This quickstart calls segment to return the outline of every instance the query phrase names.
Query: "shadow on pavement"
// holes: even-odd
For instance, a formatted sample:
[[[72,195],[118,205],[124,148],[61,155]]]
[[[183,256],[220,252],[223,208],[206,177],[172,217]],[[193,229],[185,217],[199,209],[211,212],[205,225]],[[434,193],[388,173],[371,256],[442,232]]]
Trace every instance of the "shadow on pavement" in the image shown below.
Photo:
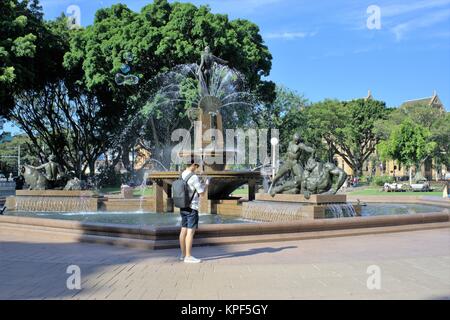
[[[294,249],[299,247],[296,246],[286,246],[284,247],[275,248],[271,247],[258,248],[250,249],[243,251],[231,252],[218,255],[211,257],[202,258],[203,261],[207,261],[223,259],[230,258],[248,256],[266,253],[274,253],[289,249]]]
[[[99,244],[67,242],[52,242],[16,241],[0,241],[0,300],[29,299],[71,299],[75,298],[89,299],[89,295],[95,295],[97,291],[101,291],[116,286],[116,281],[129,277],[141,277],[142,268],[154,269],[156,273],[161,268],[175,268],[174,270],[184,270],[185,265],[178,260],[179,249],[151,250],[137,249]],[[211,247],[194,247],[194,254],[204,258],[205,262],[215,260],[234,258],[263,254],[269,254],[296,248],[298,246],[268,247],[253,248],[243,251],[229,252],[228,246],[215,246]],[[81,290],[68,290],[67,281],[71,274],[67,272],[68,267],[73,265],[78,266],[81,271]]]

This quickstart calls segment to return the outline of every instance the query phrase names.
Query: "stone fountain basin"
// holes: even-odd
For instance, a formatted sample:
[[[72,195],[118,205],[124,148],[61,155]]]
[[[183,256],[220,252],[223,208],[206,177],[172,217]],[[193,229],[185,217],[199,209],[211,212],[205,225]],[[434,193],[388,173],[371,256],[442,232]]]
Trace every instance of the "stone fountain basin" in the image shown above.
[[[391,232],[396,232],[449,227],[450,214],[443,212],[419,214],[365,217],[367,218],[325,219],[289,222],[285,223],[264,223],[213,225],[202,225],[196,233],[195,246],[208,245],[226,245],[233,244],[299,240],[372,234]],[[175,248],[179,246],[179,227],[162,227],[135,225],[125,225],[94,223],[14,216],[0,216],[0,231],[4,234],[10,233],[16,237],[24,234],[28,238],[33,235],[42,240],[47,238],[69,241],[87,242],[150,249],[158,249]]]
[[[252,180],[256,181],[261,178],[260,172],[246,171],[206,171],[197,174],[205,180],[209,178],[210,182],[208,188],[208,199],[215,200],[229,198],[230,194],[238,188]],[[181,172],[153,172],[149,175],[149,179],[154,180],[160,180],[170,185],[180,177]]]

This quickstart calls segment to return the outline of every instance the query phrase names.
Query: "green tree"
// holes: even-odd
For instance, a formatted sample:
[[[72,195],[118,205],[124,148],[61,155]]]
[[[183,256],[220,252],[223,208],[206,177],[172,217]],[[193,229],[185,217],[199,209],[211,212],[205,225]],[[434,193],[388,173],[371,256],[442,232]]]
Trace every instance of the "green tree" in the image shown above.
[[[315,103],[303,110],[303,115],[299,117],[298,125],[301,133],[305,140],[315,145],[322,157],[332,161],[334,154],[340,155],[343,159],[353,170],[356,175],[360,175],[364,164],[374,152],[376,146],[382,137],[375,128],[376,120],[385,119],[389,112],[383,101],[358,99],[346,102],[342,102],[335,100],[325,100],[321,102]]]
[[[91,176],[95,170],[95,163],[99,156],[106,151],[107,147],[111,145],[111,137],[105,129],[107,119],[98,116],[101,106],[96,97],[88,94],[70,95],[63,81],[47,86],[44,90],[36,91],[24,91],[18,95],[17,100],[21,102],[11,111],[11,118],[25,131],[31,142],[33,152],[43,163],[50,154],[57,156],[57,161],[67,169],[77,174],[84,173],[88,166]],[[80,168],[80,157],[84,166]]]
[[[388,140],[382,141],[378,147],[382,159],[389,159],[396,160],[410,167],[409,174],[410,183],[412,183],[412,166],[419,168],[422,163],[430,156],[433,154],[437,146],[436,142],[431,141],[432,136],[430,130],[418,124],[407,118],[398,126],[393,130]]]
[[[450,168],[450,113],[447,112],[441,117],[434,122],[430,129],[431,135],[431,140],[435,142],[436,146],[435,150],[433,157],[436,162],[436,168],[437,173],[440,173],[441,167],[443,164],[446,168]]]
[[[437,176],[438,177],[442,164],[449,168],[450,164],[450,115],[442,109],[435,108],[427,104],[413,104],[411,105],[403,106],[392,111],[386,120],[382,120],[377,123],[377,131],[383,136],[383,140],[388,140],[394,130],[406,119],[408,119],[416,124],[426,128],[431,133],[430,141],[434,141],[436,145],[434,152],[431,156],[433,158]]]
[[[273,128],[282,129],[286,120],[290,114],[295,115],[302,111],[303,108],[308,105],[308,100],[302,95],[282,85],[277,85],[275,91],[276,99],[271,103],[267,103],[259,105],[259,108],[255,110],[254,119],[260,128]]]
[[[13,175],[17,175],[18,169],[18,165],[19,145],[20,147],[20,164],[35,164],[36,159],[35,155],[32,151],[32,145],[30,139],[25,135],[15,135],[10,142],[4,142],[0,144],[0,171],[6,175],[4,176],[8,176],[8,173],[13,173]]]
[[[61,60],[65,50],[58,38],[44,21],[42,11],[38,0],[1,0],[0,6],[0,116],[8,116],[9,110],[15,105],[15,94],[24,89],[30,90],[44,87],[47,82],[52,81],[63,74]]]

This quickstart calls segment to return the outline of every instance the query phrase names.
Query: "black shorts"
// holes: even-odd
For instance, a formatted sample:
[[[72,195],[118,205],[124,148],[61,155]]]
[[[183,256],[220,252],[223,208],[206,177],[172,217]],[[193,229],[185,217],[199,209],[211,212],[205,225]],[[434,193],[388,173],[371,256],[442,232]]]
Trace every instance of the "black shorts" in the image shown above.
[[[197,210],[196,210],[189,208],[184,208],[180,210],[180,214],[182,218],[182,224],[181,224],[183,228],[195,229],[198,228],[199,215]]]

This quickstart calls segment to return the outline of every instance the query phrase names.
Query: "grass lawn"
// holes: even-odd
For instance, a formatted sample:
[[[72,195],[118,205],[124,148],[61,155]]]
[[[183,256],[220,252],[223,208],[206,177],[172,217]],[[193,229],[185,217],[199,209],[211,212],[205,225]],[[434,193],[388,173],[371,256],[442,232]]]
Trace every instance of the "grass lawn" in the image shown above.
[[[120,193],[120,188],[118,187],[114,187],[116,188],[103,188],[99,190],[99,193],[108,194],[115,194]],[[248,195],[248,187],[244,185],[244,188],[240,188],[234,191],[232,194],[238,196],[244,196]],[[148,186],[149,187],[146,187],[143,196],[148,197],[154,195],[154,189],[152,186]],[[142,192],[140,188],[135,188],[133,192],[134,196],[142,196]]]
[[[142,195],[142,190],[139,188],[135,188],[133,192],[134,196],[143,196],[141,195],[147,196],[145,197],[151,196],[154,194],[154,190],[153,187],[149,186],[147,187],[146,187],[143,194]],[[113,188],[103,188],[99,190],[99,193],[108,194],[115,194],[120,193],[120,187],[117,187]]]
[[[367,188],[354,191],[347,192],[348,195],[375,196],[437,196],[441,196],[443,191],[423,192],[388,192],[380,191],[382,187],[367,187]],[[232,195],[239,196],[248,196],[248,186],[245,185],[243,188],[239,188],[232,193]],[[104,188],[98,191],[101,193],[108,194],[115,194],[120,193],[120,187],[114,188]],[[148,197],[154,195],[154,189],[151,185],[145,188],[143,196]],[[135,188],[133,192],[134,196],[138,197],[142,196],[142,192],[140,188]]]
[[[366,195],[364,196],[376,195],[381,196],[379,195],[386,196],[440,196],[442,195],[442,191],[425,192],[388,192],[380,191],[381,187],[377,188],[373,187],[368,187],[367,189],[359,190],[346,193],[349,195]]]
[[[232,195],[241,196],[247,196],[248,194],[248,187],[246,184],[243,188],[239,188],[235,190],[232,194]]]

